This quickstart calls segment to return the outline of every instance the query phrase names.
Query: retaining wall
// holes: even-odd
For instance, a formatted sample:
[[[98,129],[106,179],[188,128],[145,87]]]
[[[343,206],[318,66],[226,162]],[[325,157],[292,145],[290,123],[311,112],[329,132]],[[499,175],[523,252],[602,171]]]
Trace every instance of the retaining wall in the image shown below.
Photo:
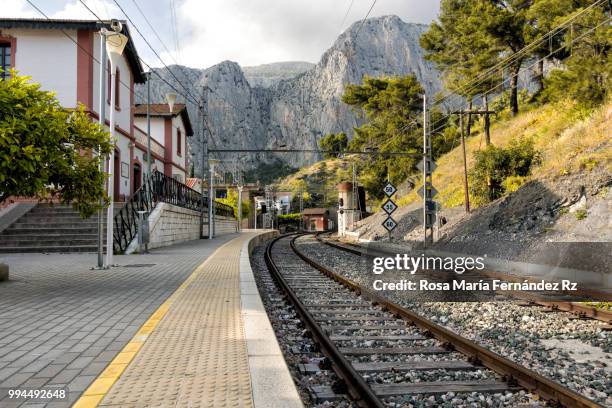
[[[158,203],[155,208],[148,217],[150,234],[148,248],[154,248],[167,246],[196,239],[200,239],[200,212],[166,203]],[[222,235],[236,232],[237,228],[237,223],[235,218],[215,215],[215,235]],[[138,237],[136,236],[126,250],[126,254],[134,253],[138,251]],[[208,232],[207,217],[205,214],[204,219],[203,232],[205,236]]]

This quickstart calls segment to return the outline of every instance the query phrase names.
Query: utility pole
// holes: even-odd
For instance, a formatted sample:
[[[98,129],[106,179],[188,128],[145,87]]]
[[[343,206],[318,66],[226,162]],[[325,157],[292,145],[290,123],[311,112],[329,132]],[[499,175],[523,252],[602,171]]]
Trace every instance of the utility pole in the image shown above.
[[[146,73],[147,89],[147,108],[146,112],[147,122],[147,173],[150,178],[151,175],[151,132],[151,124],[150,109],[151,99],[150,95],[151,77],[151,71]]]
[[[490,133],[490,121],[488,105],[488,96],[484,94],[483,99],[483,105],[485,113],[484,114],[484,121],[485,139],[485,143],[487,147],[491,144]]]
[[[435,164],[433,162],[430,133],[429,135],[427,108],[427,96],[423,93],[423,158],[421,163],[423,174],[423,185],[421,194],[423,198],[423,227],[424,233],[423,246],[426,247],[429,242],[433,242],[433,230],[436,214],[436,204],[433,200],[435,192],[432,181],[432,175]],[[430,233],[428,237],[428,230]]]
[[[460,134],[462,147],[464,174],[464,195],[465,209],[466,213],[470,213],[469,191],[466,147],[463,118],[466,113],[473,115],[485,115],[485,134],[488,140],[487,146],[490,142],[490,137],[488,136],[489,130],[489,114],[496,112],[486,109],[486,106],[488,106],[485,95],[485,108],[484,110],[472,110],[466,111],[462,110],[451,112],[451,114],[458,114],[460,119]]]
[[[304,211],[303,204],[303,191],[301,188],[299,191],[299,200],[300,212],[299,227],[299,231],[302,231],[303,229],[303,209]]]
[[[213,239],[214,231],[214,196],[215,192],[214,187],[214,181],[215,165],[219,160],[209,159],[209,171],[210,175],[209,182],[209,202],[208,215],[209,213],[208,222],[208,235],[209,233],[208,239]]]
[[[204,199],[204,181],[206,178],[206,167],[209,163],[208,140],[206,133],[206,121],[207,99],[208,86],[204,86],[202,89],[202,98],[200,108],[200,110],[202,117],[201,125],[202,149],[200,183],[201,191],[200,191],[203,201]],[[208,216],[207,221],[208,231],[207,235],[208,239],[212,239],[213,232],[211,227],[212,223],[212,198],[211,194],[212,186],[212,182],[209,186],[208,209]],[[204,208],[202,208],[202,231],[203,229],[203,214]]]
[[[99,123],[102,128],[105,128],[106,106],[106,67],[107,63],[106,42],[106,29],[102,28],[100,31],[100,66],[99,97]],[[101,208],[98,212],[97,227],[97,268],[101,269],[104,265],[103,246],[104,238],[103,211]],[[104,160],[100,160],[100,169],[104,174],[105,167]],[[100,205],[103,206],[103,199],[100,200]]]
[[[240,174],[238,177],[238,187],[237,185],[238,193],[238,202],[237,207],[238,207],[237,211],[238,215],[238,231],[240,232],[242,229],[242,195],[243,189],[242,178]]]
[[[463,117],[463,111],[460,111],[459,116],[460,114],[460,122],[461,140],[463,157],[464,177],[464,198],[465,208],[466,214],[470,212],[469,192],[468,179],[467,164],[466,151],[464,130]]]

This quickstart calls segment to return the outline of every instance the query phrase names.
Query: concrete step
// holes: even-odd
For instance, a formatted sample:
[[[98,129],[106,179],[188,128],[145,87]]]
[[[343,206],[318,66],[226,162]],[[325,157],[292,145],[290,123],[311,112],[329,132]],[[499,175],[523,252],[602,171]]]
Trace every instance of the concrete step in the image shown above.
[[[34,223],[23,222],[19,221],[19,222],[12,224],[8,229],[41,229],[64,228],[81,228],[85,229],[90,228],[96,228],[98,224],[92,221],[70,222],[71,221],[65,222],[58,221],[56,222]]]
[[[70,247],[93,246],[97,246],[97,241],[94,239],[47,239],[39,238],[39,239],[23,241],[14,241],[10,243],[0,243],[0,248],[4,246],[13,247],[46,247],[63,246]]]
[[[0,246],[0,253],[34,253],[57,252],[63,252],[67,253],[78,252],[97,252],[97,245],[89,245],[87,246],[82,246],[78,247],[72,246],[60,246],[38,247],[22,247],[8,246],[4,247]]]
[[[39,226],[38,228],[28,227],[24,228],[18,227],[13,226],[2,232],[2,236],[17,235],[21,235],[25,234],[27,235],[38,234],[42,235],[53,234],[95,234],[97,231],[97,225],[92,226],[70,227],[55,227]],[[107,226],[104,224],[104,228]]]
[[[97,234],[87,233],[82,234],[76,233],[69,233],[63,234],[51,233],[37,234],[33,233],[29,234],[4,234],[0,235],[0,244],[5,243],[16,242],[20,242],[40,239],[59,240],[76,240],[80,239],[93,240],[97,240]]]

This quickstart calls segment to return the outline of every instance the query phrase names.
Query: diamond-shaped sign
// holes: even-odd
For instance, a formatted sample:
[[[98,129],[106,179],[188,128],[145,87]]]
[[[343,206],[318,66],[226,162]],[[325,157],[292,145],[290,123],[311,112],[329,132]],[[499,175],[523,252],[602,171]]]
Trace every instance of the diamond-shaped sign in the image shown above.
[[[437,219],[436,214],[434,213],[426,213],[426,226],[428,227],[432,227],[434,226]]]
[[[389,215],[390,215],[399,207],[390,199],[388,199],[382,206],[383,210]]]
[[[383,189],[383,191],[387,197],[391,197],[392,195],[396,193],[397,190],[395,186],[389,182],[387,182],[387,183]]]
[[[421,171],[423,171],[425,161],[427,164],[427,173],[430,174],[434,171],[437,167],[436,163],[432,160],[428,158],[427,157],[426,162],[424,158],[418,163],[416,167]]]
[[[382,224],[385,229],[389,232],[393,231],[397,226],[397,223],[390,217],[388,217]]]
[[[429,185],[428,186],[428,194],[426,198],[430,199],[436,196],[438,192],[433,186]],[[417,193],[420,197],[425,198],[423,185],[417,191]]]

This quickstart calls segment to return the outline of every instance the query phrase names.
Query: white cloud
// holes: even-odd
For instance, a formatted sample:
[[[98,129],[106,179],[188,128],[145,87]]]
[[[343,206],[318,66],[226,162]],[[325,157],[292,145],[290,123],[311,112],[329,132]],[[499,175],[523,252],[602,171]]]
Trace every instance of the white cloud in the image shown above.
[[[340,27],[351,0],[174,0],[177,8],[180,54],[180,63],[190,66],[204,68],[228,59],[235,61],[244,66],[281,61],[298,60],[317,62],[325,50],[331,46],[340,33],[352,23],[363,18],[372,4],[372,0],[355,0],[345,23]],[[416,0],[379,0],[373,10],[371,16],[394,14],[409,22],[428,23],[437,15],[439,0],[430,1]],[[168,48],[174,53],[170,16],[170,0],[136,0],[154,26]],[[33,2],[52,18],[96,19],[78,0],[36,0]],[[130,1],[118,0],[122,6],[168,65],[176,61],[164,49]],[[0,8],[0,17],[42,17],[24,0],[0,0],[3,4]],[[101,18],[126,18],[112,0],[85,0],[86,4]],[[143,59],[155,66],[162,65],[132,28],[139,53]]]
[[[0,8],[0,17],[19,18],[31,18],[39,16],[37,12],[29,6],[25,0],[5,0]]]
[[[254,65],[279,61],[302,60],[317,62],[324,51],[329,48],[342,30],[347,28],[350,24],[363,18],[372,3],[368,0],[355,0],[344,26],[340,26],[351,0],[291,0],[186,0],[181,3],[178,10],[181,33],[181,44],[182,63],[192,66],[206,67],[227,59],[236,61],[243,65]],[[426,2],[415,0],[380,0],[375,6],[371,16],[398,14],[404,21],[428,23],[435,17],[438,7],[438,1]]]

